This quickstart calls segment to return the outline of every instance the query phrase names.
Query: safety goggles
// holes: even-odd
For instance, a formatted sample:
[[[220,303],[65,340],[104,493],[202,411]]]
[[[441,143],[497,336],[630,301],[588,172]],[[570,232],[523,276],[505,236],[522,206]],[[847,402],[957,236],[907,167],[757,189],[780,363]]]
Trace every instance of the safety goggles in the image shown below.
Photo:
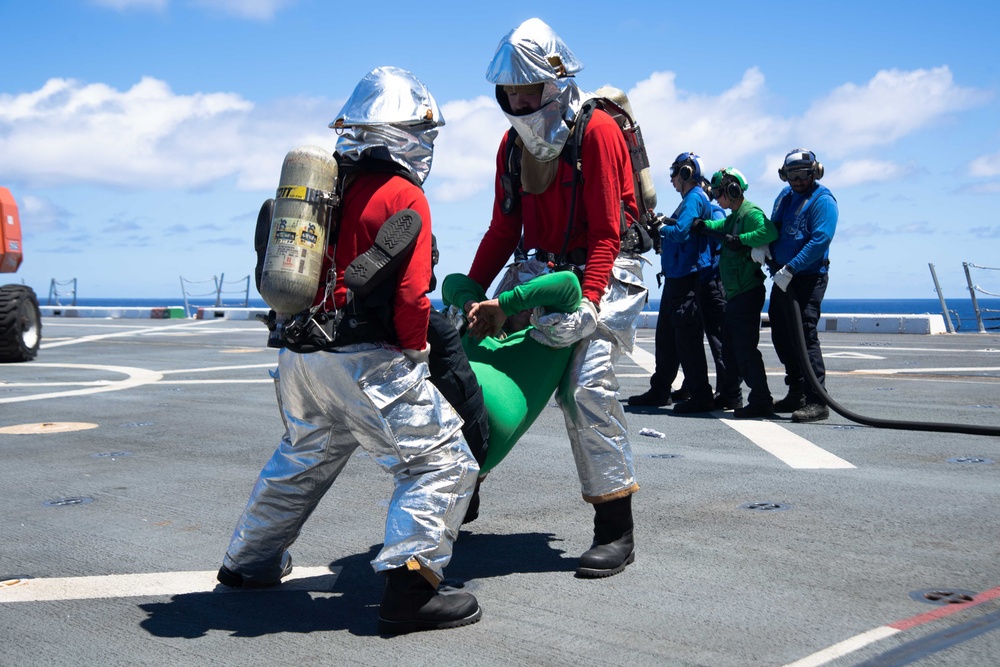
[[[786,172],[786,177],[788,182],[799,182],[808,180],[813,174],[812,169],[799,169]]]

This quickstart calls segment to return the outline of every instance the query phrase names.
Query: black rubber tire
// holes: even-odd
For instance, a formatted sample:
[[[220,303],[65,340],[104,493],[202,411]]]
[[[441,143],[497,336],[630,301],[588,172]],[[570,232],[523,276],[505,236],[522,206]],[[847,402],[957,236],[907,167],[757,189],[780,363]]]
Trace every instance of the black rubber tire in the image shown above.
[[[42,327],[39,305],[35,292],[27,285],[10,285],[0,286],[0,363],[12,363],[29,361],[36,358],[40,344]]]

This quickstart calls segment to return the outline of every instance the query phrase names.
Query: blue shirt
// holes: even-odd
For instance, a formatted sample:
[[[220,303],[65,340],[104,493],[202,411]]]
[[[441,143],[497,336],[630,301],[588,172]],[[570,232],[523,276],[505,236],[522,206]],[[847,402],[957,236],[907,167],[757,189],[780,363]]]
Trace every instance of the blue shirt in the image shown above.
[[[692,236],[690,230],[694,219],[713,219],[713,212],[711,202],[701,187],[694,187],[684,195],[680,204],[671,217],[676,220],[676,225],[662,225],[660,232],[662,238],[661,263],[662,272],[666,278],[677,278],[686,276],[712,264],[711,251],[707,237],[703,235]]]
[[[812,192],[806,195],[797,194],[787,185],[776,199],[771,218],[780,235],[770,246],[772,257],[779,266],[787,266],[795,274],[805,274],[826,273],[828,269],[829,248],[835,232],[839,214],[838,203],[828,188],[817,183]]]
[[[721,250],[721,243],[719,239],[711,236],[706,236],[707,242],[707,252],[701,255],[699,261],[699,280],[704,281],[713,280],[719,277],[719,269]],[[726,218],[725,211],[715,202],[710,200],[710,205],[712,213],[711,219],[718,220],[722,220]]]

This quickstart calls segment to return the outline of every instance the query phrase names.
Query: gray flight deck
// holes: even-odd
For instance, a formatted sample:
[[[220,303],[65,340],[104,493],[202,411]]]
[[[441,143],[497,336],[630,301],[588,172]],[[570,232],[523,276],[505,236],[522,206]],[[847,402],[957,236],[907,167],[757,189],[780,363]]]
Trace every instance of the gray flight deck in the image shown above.
[[[582,501],[561,413],[552,405],[484,484],[480,519],[463,529],[446,575],[450,584],[475,592],[484,611],[473,627],[384,638],[375,633],[381,582],[369,565],[380,545],[391,479],[359,450],[291,548],[297,570],[280,588],[262,591],[215,589],[214,576],[253,483],[283,431],[269,374],[277,353],[265,347],[266,330],[253,321],[46,318],[38,360],[0,367],[0,665],[457,665],[734,665],[997,665],[1000,655],[1000,437],[866,427],[835,414],[826,422],[793,425],[788,419],[732,422],[730,413],[675,417],[669,408],[630,410],[627,418],[641,491],[634,498],[636,561],[618,576],[593,581],[574,578],[576,557],[589,547],[593,512]],[[1000,426],[1000,334],[914,335],[823,333],[828,388],[835,399],[858,414],[886,419]],[[640,330],[637,353],[618,366],[622,399],[647,388],[653,331]],[[760,344],[776,398],[785,392],[767,329]]]

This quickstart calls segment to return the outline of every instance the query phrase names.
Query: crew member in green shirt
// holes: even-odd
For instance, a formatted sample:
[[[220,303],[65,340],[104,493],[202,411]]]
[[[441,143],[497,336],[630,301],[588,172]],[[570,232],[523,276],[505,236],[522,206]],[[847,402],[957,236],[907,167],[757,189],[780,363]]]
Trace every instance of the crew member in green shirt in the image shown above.
[[[499,464],[542,411],[558,386],[575,347],[553,348],[539,342],[530,335],[533,329],[524,317],[521,326],[515,324],[519,315],[541,306],[548,312],[572,313],[579,308],[582,296],[580,283],[574,272],[560,271],[539,276],[489,300],[480,284],[461,274],[449,274],[442,283],[442,296],[446,306],[455,305],[461,310],[468,301],[476,302],[471,315],[477,320],[490,320],[498,326],[507,321],[509,328],[504,337],[485,336],[479,339],[475,336],[477,328],[474,321],[469,332],[463,336],[463,345],[473,370],[483,390],[489,424],[489,437],[486,458],[480,468],[480,478]]]
[[[735,168],[729,167],[714,173],[712,179],[712,194],[723,208],[731,210],[731,214],[723,220],[699,220],[696,227],[719,234],[724,234],[720,262],[720,273],[727,300],[723,330],[723,356],[727,368],[737,369],[750,390],[747,405],[734,410],[734,418],[741,419],[774,416],[773,401],[769,390],[762,356],[758,348],[760,320],[766,293],[764,286],[765,276],[760,266],[751,256],[751,248],[766,246],[778,236],[776,229],[763,212],[761,208],[744,197],[748,184],[743,174]]]

